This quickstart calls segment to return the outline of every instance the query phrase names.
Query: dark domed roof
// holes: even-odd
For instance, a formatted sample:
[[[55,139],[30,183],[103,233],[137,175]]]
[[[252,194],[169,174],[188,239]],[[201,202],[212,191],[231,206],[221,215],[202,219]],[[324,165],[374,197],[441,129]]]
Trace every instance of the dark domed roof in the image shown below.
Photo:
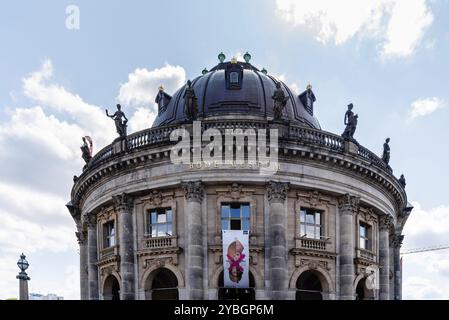
[[[240,119],[247,117],[266,119],[272,119],[274,102],[272,98],[273,93],[276,89],[276,82],[280,83],[285,95],[290,97],[283,111],[283,119],[305,126],[320,129],[319,121],[313,116],[313,103],[306,108],[305,92],[298,96],[294,93],[281,81],[268,74],[265,70],[260,71],[249,63],[234,61],[230,62],[222,62],[209,71],[204,70],[202,75],[192,80],[192,86],[197,97],[198,111],[198,119],[215,118],[233,118]],[[153,127],[171,124],[188,122],[184,110],[184,101],[183,96],[187,85],[185,85],[174,93],[172,97],[165,93],[161,103],[159,103],[159,112],[154,122]],[[310,89],[311,95],[315,98]]]

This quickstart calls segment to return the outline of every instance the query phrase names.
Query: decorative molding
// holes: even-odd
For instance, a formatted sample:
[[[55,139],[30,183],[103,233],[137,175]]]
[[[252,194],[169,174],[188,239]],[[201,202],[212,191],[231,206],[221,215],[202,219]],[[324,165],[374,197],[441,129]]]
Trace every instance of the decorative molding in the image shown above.
[[[379,225],[379,230],[382,231],[388,231],[392,228],[394,224],[393,219],[390,215],[385,215],[381,217],[380,216]]]
[[[307,259],[301,258],[300,257],[299,262],[296,266],[299,267],[303,266],[307,266],[309,269],[314,270],[318,269],[318,267],[320,267],[324,269],[329,271],[330,269],[328,262],[328,261],[312,259]]]
[[[289,251],[294,257],[295,255],[295,265],[299,267],[301,259],[305,256],[317,258],[335,260],[337,256],[337,254],[332,252],[320,251],[311,250],[305,249],[293,248]]]
[[[346,193],[338,198],[338,205],[339,213],[343,215],[348,214],[352,215],[357,214],[359,210],[360,198],[361,197],[356,196],[352,196],[348,193]]]
[[[86,213],[84,216],[84,220],[88,228],[96,228],[97,224],[97,216],[95,214],[91,213]]]
[[[85,245],[87,242],[87,232],[83,230],[78,230],[80,231],[75,232],[75,234],[77,238],[78,243],[81,247],[81,245]]]
[[[237,183],[233,183],[225,187],[217,187],[216,190],[217,194],[221,196],[225,196],[235,201],[239,201],[242,198],[253,195],[256,189],[252,188],[245,187]]]
[[[178,260],[176,256],[169,256],[167,257],[161,257],[155,258],[145,259],[143,263],[143,270],[146,270],[154,266],[157,268],[161,268],[165,266],[166,264],[170,264],[175,266],[178,265]]]
[[[112,197],[116,211],[117,211],[124,212],[122,211],[132,212],[133,200],[129,195],[125,193],[121,193]]]
[[[395,235],[392,235],[392,243],[393,247],[398,248],[400,248],[402,246],[403,238],[404,240],[404,235],[397,234],[393,234]]]
[[[202,201],[204,197],[204,187],[202,181],[198,180],[199,181],[194,181],[182,182],[182,187],[185,193],[185,198],[187,201],[191,201],[202,202]]]
[[[99,221],[101,220],[105,222],[111,220],[115,219],[115,215],[114,208],[112,207],[107,208],[103,206],[102,206],[98,214],[97,215],[97,220]]]
[[[283,203],[286,199],[290,184],[289,182],[283,182],[269,181],[267,186],[267,190],[268,198],[269,202],[278,202]]]

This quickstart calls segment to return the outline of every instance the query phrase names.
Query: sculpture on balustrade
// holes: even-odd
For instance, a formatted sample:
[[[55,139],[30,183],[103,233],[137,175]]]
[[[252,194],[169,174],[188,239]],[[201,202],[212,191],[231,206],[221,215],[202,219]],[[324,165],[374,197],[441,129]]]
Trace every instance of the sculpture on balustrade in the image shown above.
[[[356,113],[355,116],[353,110],[352,112],[353,106],[351,102],[348,106],[348,110],[346,111],[344,119],[344,123],[346,127],[342,135],[343,138],[347,140],[354,141],[355,141],[354,136],[355,131],[358,123],[358,116]]]
[[[383,148],[382,161],[386,164],[388,165],[389,164],[390,156],[390,145],[389,147],[390,138],[387,138],[384,143]]]
[[[274,120],[281,120],[282,118],[283,109],[285,108],[287,102],[290,98],[291,97],[286,97],[284,92],[281,87],[281,83],[277,81],[276,85],[276,89],[273,94],[272,98],[274,101],[273,114]]]
[[[183,96],[185,105],[184,111],[186,116],[188,120],[196,120],[198,111],[197,98],[194,90],[192,87],[192,82],[188,79],[186,88]]]
[[[82,157],[86,164],[88,164],[92,157],[93,145],[92,140],[90,136],[84,136],[86,137],[82,137],[83,144],[80,148],[82,152]]]
[[[402,187],[405,188],[406,186],[406,180],[403,174],[402,173],[399,179],[399,182]]]
[[[109,115],[107,108],[106,111],[106,115],[114,120],[116,128],[117,133],[118,133],[120,138],[122,138],[126,137],[127,133],[127,124],[128,120],[125,114],[121,110],[121,105],[117,103],[117,110],[113,115]]]

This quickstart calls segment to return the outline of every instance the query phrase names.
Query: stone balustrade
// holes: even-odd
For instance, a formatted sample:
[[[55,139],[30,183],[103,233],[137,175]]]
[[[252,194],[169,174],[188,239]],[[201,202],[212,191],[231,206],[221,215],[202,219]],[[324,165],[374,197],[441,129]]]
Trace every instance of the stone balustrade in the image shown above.
[[[326,249],[326,241],[322,239],[321,239],[300,238],[299,239],[299,247],[305,249],[320,250],[325,251]]]
[[[175,236],[154,237],[149,237],[149,236],[145,238],[145,244],[146,248],[150,249],[169,248],[173,247],[177,247],[177,240]]]

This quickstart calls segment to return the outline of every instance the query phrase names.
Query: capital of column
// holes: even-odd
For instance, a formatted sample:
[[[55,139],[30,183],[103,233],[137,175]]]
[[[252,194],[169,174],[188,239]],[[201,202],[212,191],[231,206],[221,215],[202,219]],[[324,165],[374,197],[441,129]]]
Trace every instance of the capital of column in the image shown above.
[[[182,187],[185,193],[185,198],[187,201],[191,201],[202,202],[202,201],[204,197],[204,188],[203,184],[201,180],[197,180],[199,181],[192,181],[184,182],[182,183]]]
[[[87,232],[85,231],[77,231],[79,232],[75,232],[75,234],[77,238],[78,243],[79,245],[83,245],[86,244],[87,238]]]
[[[379,220],[379,230],[382,231],[388,231],[392,228],[394,224],[393,219],[390,215],[383,215]]]
[[[404,240],[404,235],[398,234],[394,234],[392,237],[392,243],[393,247],[398,248],[400,248],[402,246],[403,238]]]
[[[87,213],[83,215],[83,219],[82,219],[85,224],[86,224],[88,228],[91,228],[96,227],[97,223],[97,218],[95,214],[91,213]]]
[[[267,190],[268,198],[269,202],[273,202],[283,203],[286,199],[290,184],[287,182],[283,182],[269,181],[267,186]]]
[[[131,212],[132,211],[131,209],[133,204],[132,197],[125,193],[122,193],[111,197],[112,198],[117,211],[127,211]]]
[[[353,215],[357,213],[359,208],[360,198],[361,197],[356,196],[352,196],[348,193],[346,193],[338,198],[338,206],[340,214],[344,215],[345,214]]]

